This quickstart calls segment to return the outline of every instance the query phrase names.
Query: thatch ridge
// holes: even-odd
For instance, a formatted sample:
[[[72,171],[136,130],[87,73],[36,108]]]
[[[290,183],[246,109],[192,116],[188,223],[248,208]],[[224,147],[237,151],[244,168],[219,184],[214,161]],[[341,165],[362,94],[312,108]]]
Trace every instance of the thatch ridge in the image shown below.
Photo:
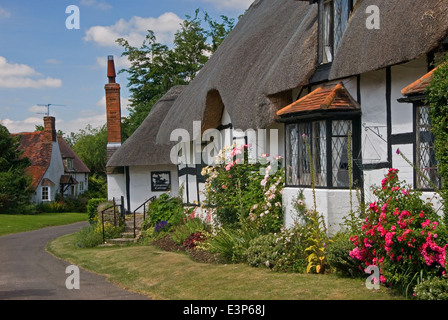
[[[448,1],[444,0],[362,0],[352,16],[335,57],[330,74],[330,80],[356,75],[413,60],[428,53],[439,46],[442,41],[448,34]],[[366,12],[367,6],[376,5],[380,13],[380,28],[371,30],[366,27],[366,19],[370,16]]]

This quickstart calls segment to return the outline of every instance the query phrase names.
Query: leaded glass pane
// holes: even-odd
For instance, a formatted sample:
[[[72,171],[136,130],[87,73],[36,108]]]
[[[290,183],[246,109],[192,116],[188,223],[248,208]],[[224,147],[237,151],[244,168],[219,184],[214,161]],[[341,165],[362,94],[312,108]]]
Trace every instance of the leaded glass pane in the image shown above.
[[[347,120],[333,120],[332,123],[332,183],[334,187],[349,187],[348,156],[348,135],[351,130],[352,125],[351,121]]]
[[[291,124],[287,126],[287,136],[286,159],[286,183],[290,185],[299,185],[298,172],[298,146],[299,140],[298,142],[299,137],[297,124]]]
[[[334,52],[336,52],[341,40],[347,26],[349,15],[349,0],[334,0]]]
[[[431,183],[438,187],[439,181],[437,170],[437,163],[434,148],[434,137],[430,129],[431,124],[429,114],[429,106],[421,106],[417,108],[417,116],[416,131],[417,137],[416,141],[417,151],[417,166],[422,174],[418,173],[416,179],[418,188],[423,189],[432,189]]]
[[[321,121],[319,122],[313,122],[301,123],[298,125],[299,135],[299,184],[309,186],[312,184],[311,175],[311,160],[313,165],[315,181],[316,186],[326,186],[326,139],[326,131],[325,122]],[[311,153],[311,155],[309,154],[305,141],[307,142]]]

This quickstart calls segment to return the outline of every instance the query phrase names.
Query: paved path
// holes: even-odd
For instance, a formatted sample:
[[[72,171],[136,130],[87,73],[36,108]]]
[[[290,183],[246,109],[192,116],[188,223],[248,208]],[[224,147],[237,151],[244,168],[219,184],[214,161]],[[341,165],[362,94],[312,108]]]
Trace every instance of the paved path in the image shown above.
[[[71,264],[56,258],[45,250],[46,244],[53,239],[66,234],[74,233],[87,224],[83,222],[59,227],[51,227],[33,231],[0,237],[0,300],[141,300],[150,298],[129,292],[109,282],[103,277],[92,273],[80,268],[80,289],[67,290],[66,279],[73,274],[66,274],[66,267]]]

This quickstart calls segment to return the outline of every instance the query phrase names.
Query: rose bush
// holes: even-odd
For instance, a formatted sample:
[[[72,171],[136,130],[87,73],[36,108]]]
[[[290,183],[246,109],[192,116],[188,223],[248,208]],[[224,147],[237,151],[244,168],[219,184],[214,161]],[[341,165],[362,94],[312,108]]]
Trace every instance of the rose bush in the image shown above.
[[[283,222],[282,193],[284,182],[283,169],[279,167],[281,158],[277,156],[269,160],[268,155],[264,154],[256,161],[249,161],[248,149],[250,145],[238,145],[234,144],[233,146],[224,148],[217,157],[216,165],[205,167],[201,172],[206,178],[203,206],[213,209],[217,222],[224,226],[241,227],[241,224],[249,224],[263,233],[275,232],[281,228]]]
[[[423,201],[421,197],[421,192],[413,190],[403,182],[398,181],[398,169],[390,169],[379,187],[373,191],[378,201],[370,203],[366,218],[359,234],[353,235],[350,239],[356,247],[350,253],[350,257],[361,261],[364,267],[375,265],[380,268],[381,276],[380,280],[382,284],[394,286],[398,289],[407,291],[418,283],[419,279],[436,276],[445,276],[446,262],[447,235],[445,226],[441,224],[440,219],[431,204]]]

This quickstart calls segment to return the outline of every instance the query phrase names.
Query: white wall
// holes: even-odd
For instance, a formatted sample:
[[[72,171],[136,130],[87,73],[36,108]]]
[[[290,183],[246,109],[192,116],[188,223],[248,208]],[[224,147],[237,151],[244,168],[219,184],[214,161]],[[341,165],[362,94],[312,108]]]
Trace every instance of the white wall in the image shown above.
[[[162,194],[168,192],[153,192],[151,189],[151,172],[160,171],[169,171],[171,175],[171,189],[170,194],[173,196],[177,196],[179,191],[179,183],[176,167],[175,165],[159,165],[157,166],[136,166],[130,167],[130,193],[131,211],[135,210],[147,200],[154,196],[158,197]],[[122,196],[125,196],[125,202],[126,200],[126,196],[124,192]]]
[[[46,178],[52,181],[56,185],[51,187],[50,188],[50,197],[49,201],[55,201],[56,194],[60,192],[60,179],[64,172],[64,168],[60,150],[58,142],[52,142],[52,152],[51,157],[50,164],[47,170],[43,176],[41,181],[36,189],[35,202],[42,202],[42,185],[41,187],[42,180]]]
[[[329,235],[336,233],[340,228],[344,218],[350,213],[350,190],[330,189],[315,189],[316,197],[316,209],[324,218]],[[285,227],[291,227],[297,217],[294,207],[293,202],[297,200],[300,190],[302,190],[305,197],[304,201],[308,209],[310,209],[314,207],[313,193],[311,188],[302,188],[304,189],[286,187],[283,191],[283,205],[285,209]],[[358,209],[358,203],[356,195],[356,191],[352,190],[352,200],[353,210]]]

